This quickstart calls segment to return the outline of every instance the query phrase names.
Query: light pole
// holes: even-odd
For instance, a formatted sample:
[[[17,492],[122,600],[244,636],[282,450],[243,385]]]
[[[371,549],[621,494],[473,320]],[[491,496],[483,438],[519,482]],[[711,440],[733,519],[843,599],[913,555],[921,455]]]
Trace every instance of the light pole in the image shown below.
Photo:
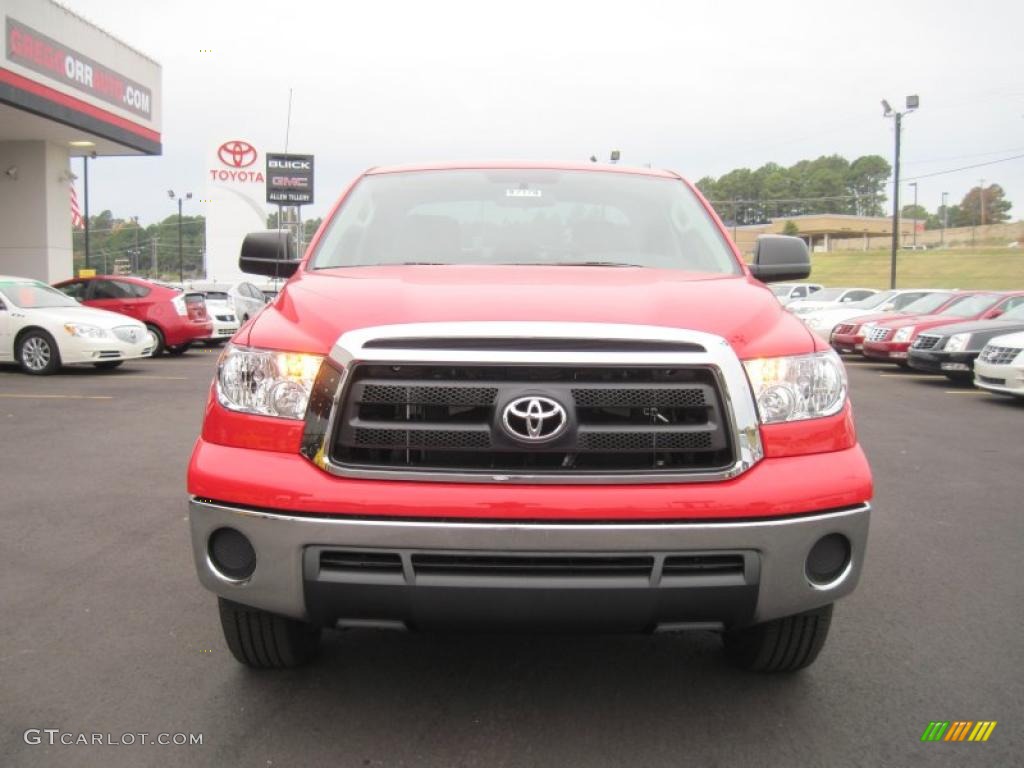
[[[916,232],[918,197],[918,182],[910,182],[908,185],[914,188],[914,201],[913,205],[914,211],[913,220],[913,230],[912,234],[913,238],[913,245],[916,251]]]
[[[906,97],[904,112],[895,112],[886,100],[882,99],[883,117],[893,118],[895,123],[894,177],[893,198],[893,220],[891,254],[890,289],[896,289],[896,264],[899,245],[899,202],[900,146],[902,119],[904,115],[916,110],[919,105],[919,99],[917,95],[911,95]]]
[[[945,230],[948,226],[948,209],[947,202],[948,192],[942,192],[942,226],[940,232],[940,246],[944,246],[944,234]]]
[[[183,200],[192,199],[192,192],[187,192],[183,197],[177,196],[174,190],[168,190],[168,195],[172,200],[177,198],[178,210],[178,245],[179,267],[179,281],[184,288],[183,265],[183,251],[182,228],[182,212]]]

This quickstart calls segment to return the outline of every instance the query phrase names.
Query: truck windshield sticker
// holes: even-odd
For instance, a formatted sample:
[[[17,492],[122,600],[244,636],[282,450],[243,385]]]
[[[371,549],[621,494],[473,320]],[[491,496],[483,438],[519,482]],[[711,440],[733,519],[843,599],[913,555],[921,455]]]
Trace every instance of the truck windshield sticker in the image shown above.
[[[516,188],[518,189],[506,189],[506,197],[517,198],[538,198],[542,197],[542,190],[536,189]]]

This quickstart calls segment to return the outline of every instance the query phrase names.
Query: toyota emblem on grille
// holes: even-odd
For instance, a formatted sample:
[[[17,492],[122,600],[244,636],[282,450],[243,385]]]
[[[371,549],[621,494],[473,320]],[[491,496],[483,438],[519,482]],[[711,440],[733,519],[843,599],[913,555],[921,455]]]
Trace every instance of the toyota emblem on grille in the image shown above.
[[[559,403],[551,398],[539,396],[523,396],[510,401],[503,410],[502,421],[505,431],[512,437],[522,441],[539,442],[555,438],[565,430],[568,424],[568,416],[564,407]]]

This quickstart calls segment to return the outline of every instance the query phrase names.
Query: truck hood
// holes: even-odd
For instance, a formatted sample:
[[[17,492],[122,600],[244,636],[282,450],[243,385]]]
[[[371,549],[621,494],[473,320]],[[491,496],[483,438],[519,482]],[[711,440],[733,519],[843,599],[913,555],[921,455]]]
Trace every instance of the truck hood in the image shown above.
[[[420,322],[472,321],[530,321],[640,324],[699,330],[725,337],[742,358],[806,353],[825,346],[794,317],[784,310],[766,286],[747,277],[640,268],[561,266],[387,266],[297,272],[278,297],[250,326],[246,342],[251,346],[326,354],[343,332],[363,327]]]

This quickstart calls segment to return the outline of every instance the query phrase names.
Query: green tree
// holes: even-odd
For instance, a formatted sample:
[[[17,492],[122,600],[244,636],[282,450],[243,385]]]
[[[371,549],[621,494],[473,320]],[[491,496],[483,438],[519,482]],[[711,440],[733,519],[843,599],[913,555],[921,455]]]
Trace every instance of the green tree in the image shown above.
[[[1009,211],[1012,205],[1005,197],[1004,191],[1000,185],[993,183],[983,189],[979,186],[972,188],[964,197],[959,206],[962,213],[962,226],[999,223],[1009,220]]]
[[[793,236],[799,235],[799,227],[791,220],[787,220],[785,223],[782,234],[786,235]]]

